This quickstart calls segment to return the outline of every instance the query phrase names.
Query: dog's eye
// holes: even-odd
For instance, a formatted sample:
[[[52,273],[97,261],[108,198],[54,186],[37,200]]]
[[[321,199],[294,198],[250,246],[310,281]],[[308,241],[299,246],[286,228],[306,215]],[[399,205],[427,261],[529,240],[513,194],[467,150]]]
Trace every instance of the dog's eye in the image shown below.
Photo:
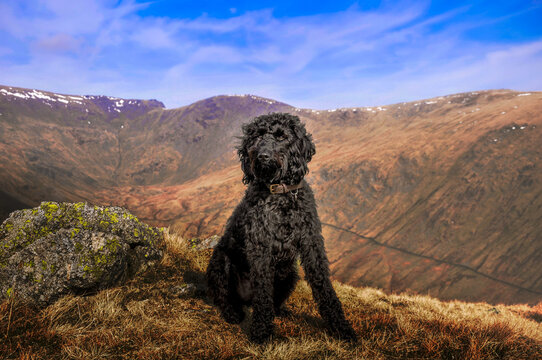
[[[273,134],[276,139],[280,141],[286,140],[286,135],[285,133],[281,131],[278,131]]]

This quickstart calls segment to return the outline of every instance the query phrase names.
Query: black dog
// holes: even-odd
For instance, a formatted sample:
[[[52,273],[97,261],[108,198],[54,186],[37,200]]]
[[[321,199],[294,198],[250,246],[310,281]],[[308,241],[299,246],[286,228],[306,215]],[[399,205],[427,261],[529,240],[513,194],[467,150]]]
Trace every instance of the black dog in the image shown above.
[[[283,304],[292,292],[298,279],[296,260],[299,254],[307,281],[310,285],[321,315],[335,334],[341,338],[355,342],[355,332],[345,318],[342,307],[329,279],[329,267],[312,190],[303,178],[308,172],[308,163],[316,152],[311,137],[297,116],[284,113],[275,113],[257,117],[250,123],[244,125],[242,143],[238,151],[244,176],[243,181],[248,187],[244,197],[229,219],[224,233],[214,251],[206,273],[210,293],[226,321],[239,324],[244,318],[243,305],[252,305],[253,313],[250,334],[253,341],[260,343],[272,336],[274,315],[283,315],[287,311]]]

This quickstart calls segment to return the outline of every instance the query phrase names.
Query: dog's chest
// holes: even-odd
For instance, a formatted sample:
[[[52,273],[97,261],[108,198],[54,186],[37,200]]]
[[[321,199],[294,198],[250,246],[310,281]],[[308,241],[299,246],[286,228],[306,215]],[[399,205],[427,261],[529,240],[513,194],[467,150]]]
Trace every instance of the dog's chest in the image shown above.
[[[297,244],[305,226],[307,215],[308,215],[298,203],[298,199],[286,193],[285,195],[273,196],[261,200],[258,205],[258,216],[265,230],[264,241],[271,245],[271,249],[274,255],[279,258],[292,258],[296,256],[296,252]]]

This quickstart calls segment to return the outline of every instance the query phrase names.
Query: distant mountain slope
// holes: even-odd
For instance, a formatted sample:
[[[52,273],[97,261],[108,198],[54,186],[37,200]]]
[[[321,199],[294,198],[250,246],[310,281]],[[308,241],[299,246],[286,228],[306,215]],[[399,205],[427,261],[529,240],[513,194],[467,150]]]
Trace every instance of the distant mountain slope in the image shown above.
[[[4,192],[24,204],[33,205],[44,199],[57,200],[92,200],[94,191],[118,186],[163,185],[177,184],[236,162],[231,143],[240,128],[240,124],[250,118],[264,113],[276,111],[287,111],[292,108],[282,103],[254,96],[220,96],[204,100],[178,109],[166,110],[161,102],[154,100],[132,100],[101,96],[77,96],[56,94],[48,92],[10,87],[0,87],[0,153],[5,160],[0,166],[0,177]]]
[[[274,111],[287,111],[299,115],[313,134],[317,149],[307,179],[313,185],[319,206],[333,275],[341,281],[356,285],[370,285],[393,291],[411,290],[446,299],[455,298],[472,301],[535,303],[542,300],[542,266],[538,260],[542,254],[542,138],[542,94],[500,90],[459,94],[413,102],[378,107],[323,110],[298,109],[288,105],[252,96],[218,96],[179,109],[165,110],[159,105],[133,117],[114,110],[113,118],[102,110],[80,121],[68,105],[55,110],[47,105],[33,105],[26,99],[12,95],[0,95],[0,153],[9,160],[0,167],[2,189],[15,200],[32,205],[39,200],[81,200],[125,206],[147,221],[157,225],[169,225],[187,237],[219,234],[244,189],[234,146],[242,123],[257,115]]]
[[[0,177],[3,191],[23,203],[33,205],[44,199],[61,200],[71,198],[90,199],[95,189],[118,184],[119,166],[122,155],[122,139],[129,122],[154,110],[159,111],[163,109],[163,104],[155,100],[130,100],[101,96],[76,96],[56,94],[48,92],[10,87],[0,87],[0,154],[3,160],[0,166]]]

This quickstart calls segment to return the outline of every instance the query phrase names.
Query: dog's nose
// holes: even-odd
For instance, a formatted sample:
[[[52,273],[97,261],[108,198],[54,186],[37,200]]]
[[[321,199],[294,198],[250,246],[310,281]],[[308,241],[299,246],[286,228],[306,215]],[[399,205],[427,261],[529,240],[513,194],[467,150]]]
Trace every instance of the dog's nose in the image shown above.
[[[264,162],[270,161],[271,157],[270,153],[267,152],[263,152],[258,154],[258,160]]]

